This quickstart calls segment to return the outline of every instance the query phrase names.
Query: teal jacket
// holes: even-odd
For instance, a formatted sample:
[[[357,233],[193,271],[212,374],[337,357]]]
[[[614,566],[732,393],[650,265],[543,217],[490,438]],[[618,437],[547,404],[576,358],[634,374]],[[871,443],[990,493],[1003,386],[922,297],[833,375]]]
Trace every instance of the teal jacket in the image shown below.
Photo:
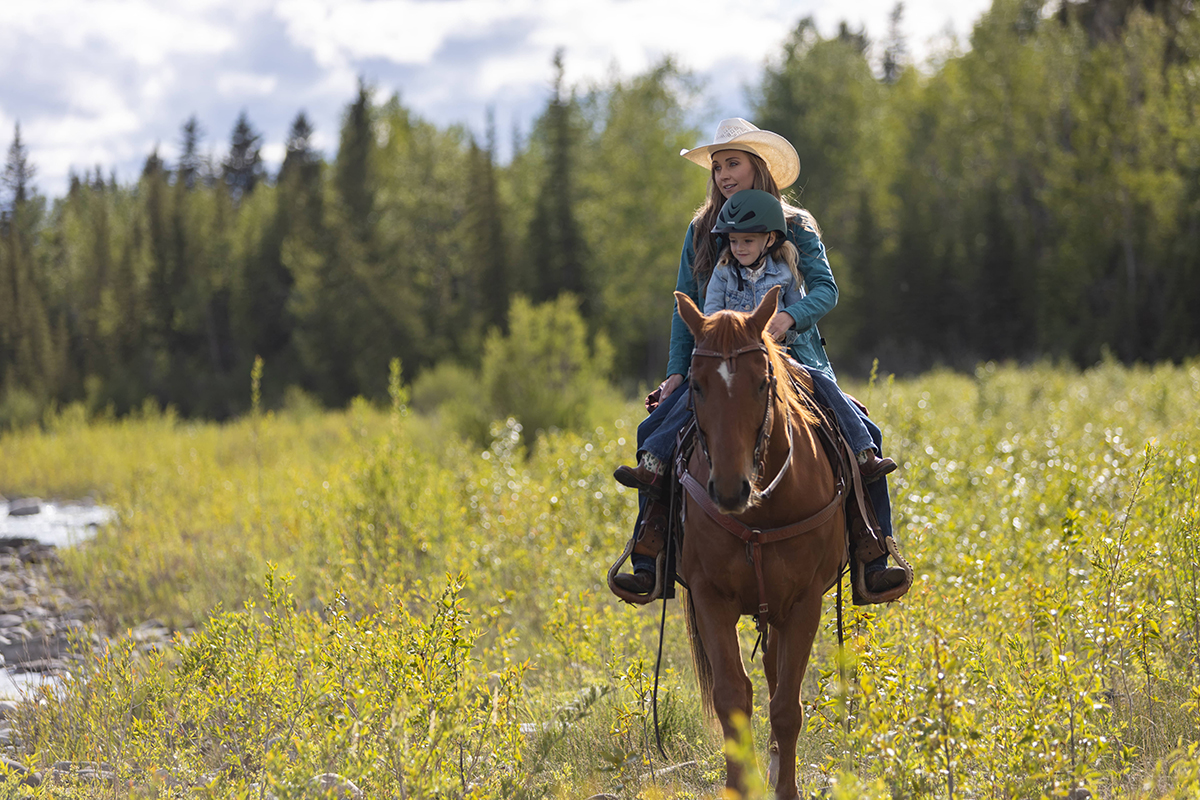
[[[794,358],[809,367],[820,370],[836,381],[816,323],[837,304],[838,292],[829,264],[824,246],[816,232],[802,225],[799,219],[789,220],[788,237],[800,252],[800,270],[805,286],[805,296],[783,309],[793,318],[796,337],[788,349]],[[694,346],[694,338],[676,309],[673,314],[667,375],[687,375]],[[704,297],[707,287],[699,287],[692,270],[695,253],[693,242],[693,224],[689,224],[682,250],[676,290],[688,295],[702,310],[705,306]]]

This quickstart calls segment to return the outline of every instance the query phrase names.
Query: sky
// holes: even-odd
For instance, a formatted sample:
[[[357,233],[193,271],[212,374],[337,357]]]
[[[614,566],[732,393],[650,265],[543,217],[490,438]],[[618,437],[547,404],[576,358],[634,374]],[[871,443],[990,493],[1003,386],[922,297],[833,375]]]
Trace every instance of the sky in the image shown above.
[[[668,56],[703,80],[705,100],[694,121],[706,131],[724,116],[750,116],[747,93],[800,19],[811,15],[822,35],[833,35],[842,19],[877,42],[885,37],[895,0],[690,0],[347,0],[0,0],[0,147],[7,152],[18,122],[42,195],[62,196],[71,174],[100,167],[123,183],[135,180],[153,149],[170,163],[179,151],[181,125],[194,113],[204,130],[203,149],[218,161],[227,148],[234,122],[243,109],[264,140],[263,154],[272,170],[280,164],[290,123],[302,109],[316,128],[315,145],[329,156],[335,151],[341,116],[364,76],[382,101],[396,92],[406,107],[439,126],[461,123],[482,134],[488,108],[493,109],[502,160],[515,131],[527,131],[550,95],[555,51],[563,48],[567,84],[583,87],[617,76],[634,76]],[[917,65],[956,42],[965,49],[972,26],[991,0],[905,0],[902,30]]]

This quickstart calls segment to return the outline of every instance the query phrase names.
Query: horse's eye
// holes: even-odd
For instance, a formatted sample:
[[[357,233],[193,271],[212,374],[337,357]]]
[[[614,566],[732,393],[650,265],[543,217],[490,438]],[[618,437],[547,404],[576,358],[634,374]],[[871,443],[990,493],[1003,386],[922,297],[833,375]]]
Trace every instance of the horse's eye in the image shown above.
[[[698,384],[694,381],[690,383],[691,393],[698,399],[702,398],[703,395]]]
[[[768,387],[768,381],[765,377],[761,383],[758,390],[760,394],[765,392]]]

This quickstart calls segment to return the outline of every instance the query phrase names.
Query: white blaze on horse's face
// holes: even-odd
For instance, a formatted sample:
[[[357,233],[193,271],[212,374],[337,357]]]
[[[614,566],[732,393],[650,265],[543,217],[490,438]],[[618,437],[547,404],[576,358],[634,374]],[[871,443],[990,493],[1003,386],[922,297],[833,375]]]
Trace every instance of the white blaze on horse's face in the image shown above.
[[[732,398],[733,392],[733,387],[734,373],[731,369],[728,361],[723,360],[718,367],[717,372],[724,381],[728,392]]]

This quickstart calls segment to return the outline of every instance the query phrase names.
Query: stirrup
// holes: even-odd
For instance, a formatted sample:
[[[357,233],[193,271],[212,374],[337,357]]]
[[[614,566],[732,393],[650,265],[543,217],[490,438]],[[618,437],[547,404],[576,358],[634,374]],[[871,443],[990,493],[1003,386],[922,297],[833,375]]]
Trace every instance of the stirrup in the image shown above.
[[[630,559],[636,539],[631,538],[627,544],[622,554],[612,565],[607,574],[607,581],[609,589],[614,595],[628,603],[638,605],[646,605],[660,598],[663,592],[665,581],[667,545],[659,553],[656,558],[656,576],[654,588],[647,595],[639,595],[628,591],[618,586],[615,582],[615,578],[621,566]]]
[[[865,564],[860,560],[852,558],[852,579],[851,583],[853,603],[858,606],[893,602],[903,596],[911,588],[914,577],[913,569],[900,553],[894,537],[888,535],[885,539],[887,551],[893,558],[898,566],[902,567],[907,575],[905,581],[893,588],[883,592],[877,593],[870,592],[866,587],[865,580]]]

